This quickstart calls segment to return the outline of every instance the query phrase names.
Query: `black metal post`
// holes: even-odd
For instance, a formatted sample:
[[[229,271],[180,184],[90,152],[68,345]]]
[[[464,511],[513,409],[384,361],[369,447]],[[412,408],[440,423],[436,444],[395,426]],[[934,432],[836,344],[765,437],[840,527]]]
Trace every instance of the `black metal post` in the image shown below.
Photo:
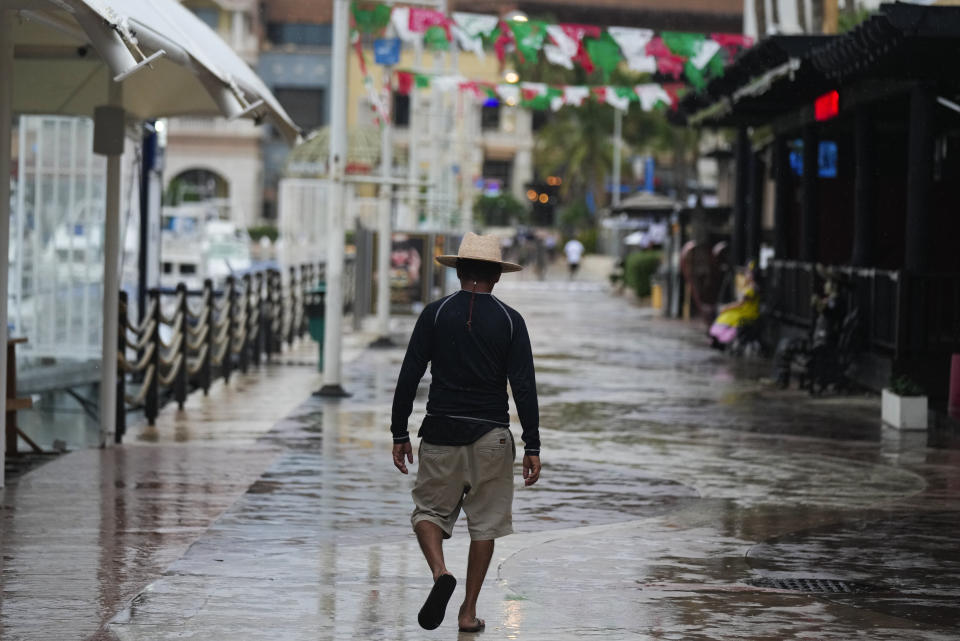
[[[243,292],[240,298],[240,305],[242,309],[246,311],[244,322],[243,339],[239,351],[239,364],[241,372],[246,374],[249,367],[249,352],[251,329],[251,321],[254,310],[251,302],[252,298],[252,279],[249,273],[242,276],[243,288]]]
[[[149,294],[156,302],[153,314],[152,334],[150,342],[153,346],[153,354],[147,367],[148,371],[152,366],[153,374],[148,383],[148,390],[145,397],[144,413],[149,425],[153,426],[159,411],[159,387],[161,346],[160,341],[160,328],[162,316],[160,301],[160,293],[156,290],[150,290]]]
[[[126,430],[126,409],[125,402],[127,373],[118,362],[117,379],[116,418],[115,443],[121,443]],[[119,306],[118,310],[119,318],[118,329],[118,354],[122,356],[126,354],[126,328],[129,323],[128,302],[128,295],[126,291],[121,290],[119,294]]]
[[[181,360],[174,382],[174,395],[179,409],[183,410],[188,393],[189,379],[188,365],[189,343],[188,322],[189,306],[188,306],[186,285],[182,282],[177,285],[176,291],[180,301],[179,306],[179,314],[180,318],[179,329],[180,336],[179,353]]]
[[[233,359],[233,349],[234,333],[236,329],[235,319],[236,279],[232,275],[227,277],[225,287],[226,304],[224,313],[226,314],[227,331],[226,346],[221,364],[221,373],[225,384],[229,382],[232,369]]]
[[[747,215],[745,229],[746,247],[744,264],[759,260],[762,235],[763,189],[765,165],[758,152],[749,154],[749,169]]]
[[[152,174],[156,169],[158,148],[158,137],[154,122],[147,122],[143,125],[140,185],[140,214],[139,237],[138,266],[138,290],[137,294],[138,312],[138,321],[142,322],[146,312],[150,217],[150,207],[151,197],[150,186]]]
[[[262,341],[264,333],[262,330],[266,314],[265,313],[263,297],[263,272],[257,272],[254,276],[251,303],[251,315],[253,316],[255,311],[255,322],[251,323],[251,328],[254,333],[250,338],[251,356],[252,363],[256,366],[260,366],[263,348]]]
[[[905,238],[905,257],[904,266],[907,271],[914,273],[921,273],[928,270],[930,263],[931,218],[930,195],[932,184],[934,141],[934,112],[935,98],[933,93],[929,88],[918,85],[911,91],[908,151],[907,190],[907,208]]]
[[[774,247],[775,257],[780,260],[788,259],[789,214],[792,197],[788,144],[784,136],[779,136],[774,140],[773,159],[773,164],[775,175],[774,232]]]
[[[875,158],[874,129],[871,111],[866,108],[859,108],[855,114],[854,151],[855,172],[854,181],[854,235],[851,262],[852,266],[871,266],[873,262],[873,238],[875,229],[872,218],[874,213],[876,199],[875,192]]]
[[[297,278],[296,268],[292,266],[289,269],[289,288],[290,304],[289,308],[290,320],[287,335],[287,340],[288,346],[292,346],[299,333],[298,321],[300,320],[301,301],[300,288]]]
[[[819,213],[817,188],[818,184],[819,162],[818,154],[819,142],[816,129],[813,125],[806,125],[803,132],[802,216],[800,234],[800,259],[809,262],[816,262],[818,258]]]
[[[201,317],[206,316],[206,329],[207,333],[205,343],[207,349],[201,365],[200,376],[200,382],[205,396],[209,395],[209,390],[212,383],[212,360],[215,348],[215,317],[214,313],[215,301],[213,287],[213,283],[211,279],[205,279],[203,289],[206,302],[204,308],[201,312]]]
[[[733,220],[733,224],[731,232],[731,260],[734,267],[745,265],[746,259],[746,227],[748,202],[751,147],[750,139],[748,135],[747,128],[742,126],[738,129],[735,153],[736,166],[735,171],[735,186]]]

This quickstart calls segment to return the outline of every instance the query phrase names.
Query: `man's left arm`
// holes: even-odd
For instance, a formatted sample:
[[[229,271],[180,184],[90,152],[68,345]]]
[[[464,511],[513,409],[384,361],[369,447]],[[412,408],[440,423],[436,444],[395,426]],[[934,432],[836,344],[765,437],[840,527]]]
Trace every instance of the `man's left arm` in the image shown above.
[[[519,321],[511,345],[508,363],[508,377],[522,428],[522,438],[525,448],[523,463],[523,476],[527,487],[537,482],[540,472],[540,452],[539,415],[534,366],[531,346],[525,322],[518,314]]]

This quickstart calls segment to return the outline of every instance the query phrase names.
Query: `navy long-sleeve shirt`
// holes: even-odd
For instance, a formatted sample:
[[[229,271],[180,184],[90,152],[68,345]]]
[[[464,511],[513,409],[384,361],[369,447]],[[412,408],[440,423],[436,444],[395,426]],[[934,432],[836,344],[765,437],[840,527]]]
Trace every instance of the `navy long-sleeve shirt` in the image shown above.
[[[402,365],[393,400],[391,429],[395,443],[407,442],[409,438],[407,425],[419,383],[429,362],[432,376],[427,405],[427,415],[421,427],[420,436],[428,442],[439,444],[469,444],[491,429],[509,426],[507,385],[509,381],[520,420],[526,455],[540,455],[539,418],[533,359],[527,328],[520,314],[490,294],[461,291],[426,305],[415,326]]]

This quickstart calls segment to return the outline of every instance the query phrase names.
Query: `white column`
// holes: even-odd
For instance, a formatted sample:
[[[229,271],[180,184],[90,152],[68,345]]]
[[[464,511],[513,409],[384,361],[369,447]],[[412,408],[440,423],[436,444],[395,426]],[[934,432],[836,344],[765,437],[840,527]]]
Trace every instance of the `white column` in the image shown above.
[[[99,405],[100,415],[100,447],[110,446],[116,434],[118,336],[120,230],[121,170],[122,154],[107,155],[106,196],[106,207],[104,229],[104,260],[102,306],[103,329],[102,336],[102,354]],[[122,106],[122,84],[109,81],[109,105]]]
[[[620,204],[621,196],[620,190],[622,155],[622,124],[623,114],[621,110],[614,108],[613,158],[612,177],[613,194],[612,197],[612,204],[616,206]]]
[[[13,22],[11,12],[0,6],[0,343],[5,351],[0,358],[0,393],[6,394],[7,361],[6,354],[8,315],[8,274],[9,258],[10,182],[12,145],[11,141],[13,78]],[[0,456],[4,456],[6,449],[6,435],[5,412],[0,412]],[[0,468],[0,487],[4,486],[4,470]]]
[[[341,397],[347,395],[342,386],[341,374],[342,366],[343,284],[344,254],[344,220],[345,172],[347,149],[347,64],[349,0],[335,0],[334,8],[332,69],[329,174],[330,187],[328,192],[327,213],[327,251],[325,275],[326,283],[323,386],[317,394],[322,396]]]
[[[390,277],[389,270],[391,243],[391,210],[393,186],[387,182],[392,178],[393,151],[392,134],[392,125],[393,115],[392,108],[388,107],[386,117],[384,117],[381,132],[381,176],[384,180],[379,189],[378,233],[377,250],[377,275],[376,324],[378,337],[372,345],[377,346],[392,346],[389,334],[390,310]],[[385,66],[382,71],[384,82],[384,100],[386,105],[392,106],[392,94],[390,88],[390,80],[393,70],[391,66]]]

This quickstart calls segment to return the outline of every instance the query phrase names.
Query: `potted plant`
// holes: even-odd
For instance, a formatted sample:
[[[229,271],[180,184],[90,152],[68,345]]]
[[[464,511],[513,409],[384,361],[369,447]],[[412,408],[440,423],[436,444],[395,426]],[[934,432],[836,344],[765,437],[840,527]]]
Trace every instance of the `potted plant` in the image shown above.
[[[927,429],[927,398],[921,386],[907,376],[901,376],[891,380],[891,385],[882,391],[882,418],[884,422],[898,429]]]

